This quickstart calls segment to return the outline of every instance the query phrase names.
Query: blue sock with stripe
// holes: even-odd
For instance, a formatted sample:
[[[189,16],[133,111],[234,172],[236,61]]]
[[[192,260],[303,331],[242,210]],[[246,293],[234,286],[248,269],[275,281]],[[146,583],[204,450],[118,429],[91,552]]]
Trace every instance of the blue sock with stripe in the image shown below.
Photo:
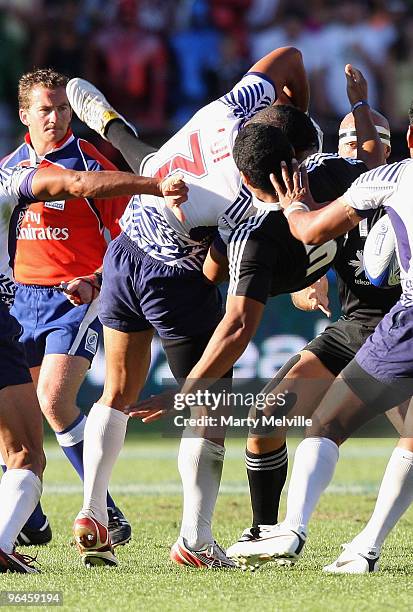
[[[83,455],[83,448],[84,430],[86,422],[86,416],[81,413],[79,415],[72,424],[61,432],[55,432],[56,438],[64,453],[78,474],[82,481],[84,480]],[[108,491],[107,496],[107,506],[115,509],[115,503]]]

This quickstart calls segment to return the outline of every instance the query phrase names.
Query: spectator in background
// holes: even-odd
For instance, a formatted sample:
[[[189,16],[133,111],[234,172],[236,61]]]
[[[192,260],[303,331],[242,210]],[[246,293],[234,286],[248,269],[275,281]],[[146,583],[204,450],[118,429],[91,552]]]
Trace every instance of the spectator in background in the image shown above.
[[[246,18],[249,30],[257,32],[261,31],[276,25],[282,13],[286,0],[251,0],[249,9]]]
[[[75,0],[66,0],[57,7],[50,7],[43,22],[38,26],[32,52],[32,67],[45,66],[51,67],[58,72],[72,76],[84,73],[85,56],[84,52],[85,46],[83,35],[79,32],[82,15],[80,11],[80,4]]]
[[[390,53],[390,61],[385,74],[387,77],[386,97],[390,113],[392,124],[396,126],[401,130],[405,131],[405,109],[408,108],[411,100],[413,88],[413,75],[412,71],[413,53],[413,14],[407,14],[403,11],[397,16],[399,21],[398,35]]]
[[[212,23],[209,3],[205,0],[195,0],[192,5],[191,10],[186,13],[187,21],[186,25],[181,16],[181,30],[172,35],[170,40],[171,48],[174,54],[177,67],[177,74],[186,77],[177,79],[173,104],[175,111],[174,119],[175,127],[180,127],[189,120],[192,115],[207,101],[212,98],[215,89],[220,58],[220,47],[222,40],[222,36]]]
[[[13,144],[16,123],[14,117],[15,93],[17,89],[18,80],[24,67],[24,56],[25,44],[28,33],[17,15],[12,14],[4,8],[0,8],[0,38],[1,42],[0,65],[0,157],[6,154]]]
[[[272,48],[291,45],[299,49],[302,53],[306,70],[309,75],[320,69],[322,63],[322,59],[318,49],[318,43],[319,33],[308,29],[306,25],[307,19],[307,13],[303,10],[288,10],[279,22],[271,27],[251,34],[250,39],[252,61],[254,61],[269,52]],[[340,75],[343,72],[341,65]]]
[[[87,76],[105,92],[108,92],[116,107],[137,123],[142,131],[159,131],[166,128],[166,94],[167,72],[167,53],[166,48],[160,37],[143,29],[139,21],[138,4],[136,0],[119,0],[115,19],[92,37],[91,45],[88,51],[88,65]]]
[[[342,67],[347,63],[355,64],[360,68],[369,84],[369,97],[372,107],[382,109],[377,94],[378,90],[377,86],[383,64],[387,61],[389,48],[394,40],[396,33],[391,23],[378,31],[375,26],[367,21],[366,4],[360,0],[345,0],[336,4],[332,20],[323,30],[317,42],[318,51],[323,59],[323,72],[324,82],[318,86],[322,93],[318,100],[317,113],[336,117],[344,115],[347,110],[346,100],[342,93],[345,82]]]

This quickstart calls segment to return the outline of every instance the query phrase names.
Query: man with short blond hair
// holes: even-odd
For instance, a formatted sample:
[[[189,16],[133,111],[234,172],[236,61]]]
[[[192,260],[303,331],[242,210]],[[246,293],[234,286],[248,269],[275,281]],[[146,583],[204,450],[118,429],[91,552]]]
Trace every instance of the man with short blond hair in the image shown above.
[[[107,199],[78,197],[73,199],[58,199],[52,202],[35,202],[26,207],[17,207],[12,214],[17,230],[11,234],[10,256],[17,287],[12,313],[21,324],[24,330],[20,341],[23,345],[42,410],[55,434],[60,446],[79,475],[83,480],[83,434],[86,418],[76,405],[77,394],[97,350],[102,327],[97,317],[97,302],[94,298],[99,294],[101,276],[100,271],[107,244],[104,235],[104,228],[108,229],[113,239],[119,232],[118,220],[124,211],[128,198],[118,197]],[[3,169],[18,166],[46,167],[51,166],[76,170],[111,170],[116,168],[88,142],[74,136],[70,128],[72,111],[65,92],[68,77],[46,67],[21,76],[18,92],[20,121],[29,129],[23,143],[2,161]],[[20,535],[19,540],[26,545],[44,543],[51,539],[50,526],[39,505]],[[109,494],[107,502],[113,541],[116,545],[126,543],[130,538],[130,526],[116,506]],[[59,288],[62,282],[67,284],[66,296]]]

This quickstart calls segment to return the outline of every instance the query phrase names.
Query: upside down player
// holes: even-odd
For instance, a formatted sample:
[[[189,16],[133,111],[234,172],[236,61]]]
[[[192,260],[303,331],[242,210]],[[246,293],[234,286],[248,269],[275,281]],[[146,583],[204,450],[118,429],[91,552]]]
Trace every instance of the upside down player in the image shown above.
[[[145,172],[162,176],[182,169],[189,186],[189,199],[180,220],[155,199],[132,200],[122,220],[123,234],[110,245],[104,264],[106,277],[112,280],[102,285],[100,317],[104,325],[107,370],[104,391],[100,401],[92,407],[85,431],[85,480],[83,508],[74,524],[75,537],[85,564],[116,564],[107,533],[107,519],[102,497],[115,461],[124,441],[128,417],[123,412],[126,406],[135,402],[147,375],[151,342],[155,328],[160,335],[173,375],[177,378],[185,377],[199,358],[221,317],[221,300],[217,288],[202,275],[202,265],[216,227],[225,242],[232,228],[254,212],[250,194],[243,184],[232,157],[233,142],[240,126],[263,107],[271,105],[286,86],[294,104],[306,111],[308,103],[308,87],[300,53],[291,47],[275,51],[259,61],[231,92],[199,111],[187,125],[145,163]],[[200,438],[182,436],[178,461],[184,491],[184,507],[180,541],[185,541],[184,559],[196,566],[234,567],[212,536],[211,521],[220,482],[224,452],[222,441],[212,432],[205,431]],[[76,79],[68,88],[69,98],[77,114],[85,120],[99,113],[100,92]],[[99,124],[107,111],[107,106],[99,120],[88,123]],[[126,286],[124,278],[132,278],[132,286]]]
[[[102,261],[107,247],[103,229],[108,228],[112,239],[120,233],[119,222],[129,198],[121,197],[106,200],[81,198],[75,199],[32,203],[23,210],[15,209],[17,228],[16,236],[12,236],[12,265],[17,287],[12,312],[24,329],[20,341],[23,345],[42,411],[52,429],[61,448],[79,476],[83,479],[83,435],[86,419],[76,404],[78,391],[97,350],[101,327],[97,314],[97,300],[92,299],[99,293]],[[23,75],[19,81],[18,94],[20,119],[28,129],[24,142],[1,162],[3,169],[18,166],[56,166],[79,170],[115,170],[114,166],[87,141],[75,137],[70,128],[72,113],[65,90],[69,78],[50,69],[39,69]],[[19,536],[19,543],[27,545],[45,544],[53,538],[50,525],[39,504]],[[113,545],[125,544],[131,538],[131,527],[108,492],[107,501]],[[64,294],[59,287],[63,281],[68,285]]]
[[[413,159],[408,159],[367,172],[358,179],[344,195],[318,211],[307,212],[314,204],[303,175],[301,188],[299,173],[295,170],[293,182],[284,171],[284,185],[275,183],[282,205],[287,209],[294,202],[288,219],[291,231],[298,239],[318,243],[350,230],[380,207],[386,208],[394,229],[401,272],[402,297],[384,317],[362,347],[333,383],[313,415],[313,423],[306,433],[306,438],[297,448],[288,494],[286,519],[274,529],[272,555],[281,561],[295,562],[301,554],[305,542],[308,523],[319,498],[332,478],[339,454],[339,446],[356,430],[375,416],[408,399],[413,395],[413,364],[412,341],[413,331],[412,258],[413,227],[411,222],[410,197],[413,171]],[[334,572],[341,566],[351,564],[355,570],[367,565],[370,572],[376,569],[382,541],[413,500],[413,460],[412,431],[405,432],[409,437],[399,443],[399,452],[391,457],[382,483],[379,497],[385,502],[380,519],[371,525],[372,531],[362,533],[362,537],[343,552],[339,559],[325,570]],[[413,156],[413,114],[411,111],[407,139],[410,155]]]
[[[0,483],[0,572],[37,573],[32,558],[18,553],[15,549],[15,542],[23,526],[39,501],[42,488],[41,480],[45,464],[42,442],[43,437],[41,412],[22,347],[18,340],[22,328],[9,311],[0,294],[0,451],[6,462],[7,470]],[[72,197],[113,197],[145,191],[149,193],[172,195],[171,205],[186,197],[185,187],[180,182],[174,185],[170,178],[161,185],[154,180],[120,172],[80,172],[57,169],[14,168],[0,171],[0,206],[26,206],[33,201]],[[2,225],[0,248],[5,251],[7,247],[7,229]],[[2,274],[0,285],[6,288],[5,298],[7,303],[10,297],[9,284]]]

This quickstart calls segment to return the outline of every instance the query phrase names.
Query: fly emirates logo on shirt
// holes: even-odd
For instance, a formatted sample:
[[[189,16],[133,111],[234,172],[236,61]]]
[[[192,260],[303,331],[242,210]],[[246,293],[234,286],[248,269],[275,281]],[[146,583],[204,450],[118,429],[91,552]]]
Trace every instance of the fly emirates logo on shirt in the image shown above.
[[[69,229],[65,227],[54,227],[41,225],[42,219],[41,213],[28,210],[21,214],[21,218],[18,225],[17,236],[18,240],[50,240],[65,241],[69,239]],[[60,202],[55,202],[52,204],[60,204]]]

